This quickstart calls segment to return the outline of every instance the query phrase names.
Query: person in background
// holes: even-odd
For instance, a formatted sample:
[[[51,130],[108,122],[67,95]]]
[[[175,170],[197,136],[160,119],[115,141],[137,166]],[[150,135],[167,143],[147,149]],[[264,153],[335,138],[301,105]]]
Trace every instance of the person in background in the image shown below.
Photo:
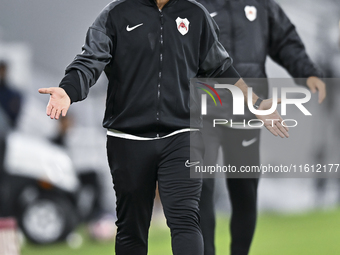
[[[0,106],[6,115],[8,119],[10,127],[14,129],[17,123],[17,122],[21,107],[22,101],[22,96],[20,92],[13,88],[12,88],[7,79],[8,69],[8,64],[4,61],[0,61]]]
[[[263,79],[253,79],[247,80],[247,78],[266,78],[265,62],[267,56],[271,57],[274,61],[286,69],[293,78],[307,78],[297,81],[302,85],[307,87],[314,93],[319,92],[319,104],[326,98],[326,84],[321,80],[322,74],[311,61],[306,52],[304,45],[296,31],[294,26],[280,6],[273,0],[197,0],[205,6],[220,28],[220,41],[233,59],[235,68],[259,97],[268,98],[268,83]],[[230,229],[231,235],[231,255],[246,255],[249,251],[255,230],[257,215],[257,191],[259,179],[256,175],[255,178],[227,178],[226,183],[229,193],[232,208]],[[224,164],[236,166],[260,166],[260,129],[238,129],[230,128],[219,125],[218,129],[214,128],[214,134],[209,133],[209,129],[203,129],[203,137],[205,142],[206,150],[204,161],[206,165],[215,165],[219,148],[222,147]],[[214,189],[214,179],[203,179],[203,184],[200,204],[201,224],[204,240],[204,255],[215,255],[214,241],[215,235],[215,219],[213,193]],[[232,104],[230,103],[226,113],[226,119],[235,119],[232,113]],[[247,109],[243,119],[250,120],[256,117]],[[214,115],[204,117],[204,123],[210,123]]]
[[[320,138],[319,144],[315,147],[315,164],[327,164],[327,156],[333,151],[337,151],[337,144],[339,144],[340,138],[338,127],[340,123],[339,104],[340,89],[339,86],[340,71],[339,67],[340,63],[340,7],[337,3],[332,9],[331,14],[328,8],[317,14],[318,22],[318,37],[317,39],[323,46],[317,56],[321,61],[321,66],[328,79],[328,96],[326,104],[323,105],[323,109],[325,113],[323,116],[324,120],[318,120],[322,123],[331,118],[334,124],[334,125],[325,126],[328,136]],[[340,178],[318,178],[314,180],[315,192],[315,206],[318,208],[326,208],[331,205],[329,199],[326,199],[329,191],[329,184],[336,181],[337,202],[336,200],[337,206],[340,206]],[[336,144],[335,148],[329,148],[328,144],[331,143],[330,139]],[[326,1],[321,4],[329,3],[331,1]],[[330,16],[325,17],[325,13]],[[331,59],[327,58],[332,55]]]
[[[8,64],[4,61],[0,61],[0,191],[1,195],[0,200],[0,216],[9,216],[6,209],[7,199],[7,193],[8,191],[6,181],[5,182],[6,175],[4,167],[4,162],[6,147],[6,138],[9,132],[16,127],[21,108],[22,102],[22,97],[21,93],[12,87],[8,81]]]

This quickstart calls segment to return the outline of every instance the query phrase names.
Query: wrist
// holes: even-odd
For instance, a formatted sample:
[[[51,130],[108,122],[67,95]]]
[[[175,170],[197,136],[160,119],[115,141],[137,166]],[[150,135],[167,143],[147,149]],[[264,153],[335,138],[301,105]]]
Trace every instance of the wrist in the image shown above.
[[[67,86],[65,85],[61,85],[60,88],[62,88],[65,92],[68,97],[69,97],[70,101],[70,103],[72,103],[78,101],[78,94],[76,89],[71,85]]]

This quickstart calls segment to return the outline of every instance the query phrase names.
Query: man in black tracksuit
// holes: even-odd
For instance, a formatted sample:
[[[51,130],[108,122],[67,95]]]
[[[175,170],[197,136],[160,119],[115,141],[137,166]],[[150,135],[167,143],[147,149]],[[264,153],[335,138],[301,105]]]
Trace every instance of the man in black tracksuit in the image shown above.
[[[201,118],[196,119],[196,125],[190,125],[190,108],[189,101],[190,93],[189,80],[194,77],[231,77],[238,81],[235,85],[245,92],[247,87],[233,67],[231,59],[218,40],[216,32],[218,28],[205,9],[195,1],[187,0],[119,0],[111,3],[104,9],[88,31],[83,50],[67,68],[65,76],[58,87],[39,89],[40,93],[51,95],[46,114],[57,120],[61,113],[64,117],[71,103],[85,99],[91,86],[94,85],[103,70],[109,79],[106,107],[103,125],[107,130],[107,154],[117,198],[117,218],[116,255],[147,255],[147,242],[156,184],[158,182],[159,191],[168,225],[171,230],[173,254],[198,255],[203,254],[203,242],[199,225],[198,206],[202,181],[198,179],[190,179],[190,168],[185,166],[185,162],[193,155],[195,160],[202,161],[203,142],[199,131]],[[287,131],[279,122],[275,122],[274,128],[267,127],[273,134],[288,137]],[[261,109],[269,109],[273,100],[263,100],[259,105]],[[268,118],[273,119],[281,118],[276,111]],[[261,101],[254,93],[252,99],[254,104]],[[190,151],[190,140],[198,141]]]
[[[266,78],[265,63],[267,55],[284,68],[295,78],[308,78],[303,85],[307,86],[312,92],[319,91],[319,102],[321,103],[325,96],[325,84],[319,79],[322,75],[307,55],[304,46],[293,25],[278,4],[273,0],[198,0],[205,6],[220,28],[220,41],[233,59],[233,64],[243,78],[262,78]],[[206,165],[215,165],[217,152],[222,145],[224,164],[238,167],[243,166],[258,166],[260,159],[259,147],[260,137],[260,129],[246,129],[226,128],[219,124],[219,130],[214,128],[213,135],[209,133],[210,129],[203,129],[203,137],[205,141],[206,151],[204,161]],[[248,255],[256,224],[256,211],[258,178],[245,178],[241,179],[227,178],[226,182],[232,207],[232,211],[230,228],[231,234],[231,255]],[[201,220],[201,226],[204,239],[205,255],[215,255],[214,239],[215,221],[213,197],[214,179],[204,179],[200,204]],[[268,85],[264,79],[250,79],[250,82],[246,79],[247,84],[252,87],[257,95],[264,98],[268,98]],[[232,104],[230,103],[224,118],[238,121],[232,113]],[[246,114],[241,118],[247,120],[254,119],[254,115],[246,108]],[[211,116],[205,116],[206,123],[211,123]],[[226,100],[226,104],[232,100]]]

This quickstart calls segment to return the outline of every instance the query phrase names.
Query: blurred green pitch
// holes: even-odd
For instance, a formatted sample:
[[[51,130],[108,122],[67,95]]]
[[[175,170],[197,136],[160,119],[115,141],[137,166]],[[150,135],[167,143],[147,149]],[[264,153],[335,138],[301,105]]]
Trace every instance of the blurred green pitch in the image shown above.
[[[340,244],[339,240],[340,232],[340,209],[336,210],[322,212],[322,211],[299,215],[284,215],[270,214],[260,215],[255,236],[250,255],[301,255],[340,254]],[[110,255],[114,254],[114,243],[100,243],[89,240],[83,228],[78,231],[84,236],[84,244],[78,249],[72,250],[64,243],[47,246],[35,246],[28,243],[22,250],[22,255]],[[149,247],[149,255],[171,255],[170,239],[170,235],[169,231],[166,227],[153,224],[150,230]],[[229,217],[219,215],[217,223],[216,238],[217,255],[229,255]]]

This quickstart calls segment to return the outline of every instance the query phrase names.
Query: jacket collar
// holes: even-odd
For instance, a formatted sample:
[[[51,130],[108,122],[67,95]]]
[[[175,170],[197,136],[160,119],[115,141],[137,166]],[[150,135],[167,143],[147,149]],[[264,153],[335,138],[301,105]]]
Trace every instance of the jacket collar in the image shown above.
[[[142,4],[150,6],[157,7],[156,1],[154,0],[138,0],[138,2],[142,3]],[[176,3],[179,0],[169,0],[169,2],[164,6],[166,7],[170,6]]]

